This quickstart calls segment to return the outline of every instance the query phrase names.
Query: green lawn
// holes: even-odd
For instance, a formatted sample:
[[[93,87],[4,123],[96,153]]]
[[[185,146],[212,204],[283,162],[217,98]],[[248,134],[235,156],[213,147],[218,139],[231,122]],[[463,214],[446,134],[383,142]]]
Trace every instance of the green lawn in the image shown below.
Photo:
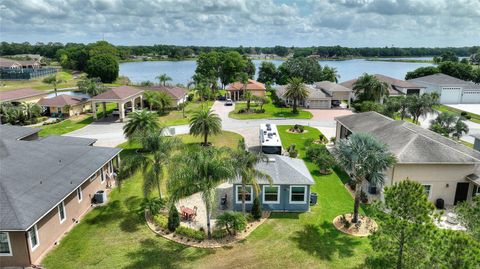
[[[212,101],[208,101],[206,102],[189,102],[186,108],[185,109],[185,117],[183,117],[183,113],[182,110],[174,110],[170,111],[167,115],[161,116],[159,118],[160,123],[165,126],[185,125],[189,123],[189,118],[192,113],[199,110],[203,107],[206,106],[211,107],[213,103]]]
[[[1,82],[5,85],[0,86],[0,91],[5,91],[24,88],[31,88],[39,90],[49,90],[53,89],[53,86],[48,84],[43,83],[42,80],[46,77],[41,77],[30,80],[21,80],[15,81],[11,80],[3,81]],[[75,87],[79,79],[77,78],[73,78],[72,74],[64,71],[57,72],[57,78],[62,78],[65,82],[58,85],[57,88],[66,88]]]
[[[459,141],[460,143],[470,148],[473,148],[474,146],[475,145],[466,141],[460,140]]]
[[[246,102],[236,102],[234,111],[230,112],[229,115],[230,118],[239,119],[250,119],[273,118],[288,118],[305,119],[309,119],[313,117],[313,116],[310,112],[299,109],[299,112],[296,114],[292,113],[292,108],[280,108],[271,103],[263,106],[263,109],[265,109],[265,113],[248,113],[239,114],[238,111],[243,108],[246,108]],[[252,102],[251,105],[251,109],[259,109],[260,107],[259,105]]]
[[[455,108],[444,105],[439,105],[435,106],[435,109],[440,112],[450,112],[455,114],[459,114],[464,111]],[[468,112],[467,112],[471,117],[470,121],[480,124],[480,115]]]
[[[316,183],[311,190],[319,194],[318,205],[312,207],[309,213],[275,213],[248,237],[236,245],[218,249],[201,249],[183,246],[154,235],[145,224],[141,208],[142,195],[141,186],[141,175],[137,174],[111,193],[109,205],[93,209],[60,243],[42,262],[48,268],[194,268],[363,268],[363,261],[371,251],[367,239],[349,236],[337,231],[332,224],[333,218],[342,213],[352,212],[353,201],[341,182],[347,180],[346,175],[338,170],[330,175],[320,175],[313,164],[307,163]],[[283,131],[289,127],[279,126],[279,132],[285,147],[291,142],[300,145],[307,135],[318,136],[319,132],[314,130],[305,134],[289,134]],[[134,154],[134,149],[127,149],[121,155]],[[183,136],[187,143],[193,140]],[[123,148],[134,147],[124,143]],[[236,141],[228,139],[233,143],[232,147],[236,146]],[[304,149],[299,148],[303,156]]]
[[[93,116],[89,115],[82,115],[71,118],[72,119],[67,119],[59,123],[35,127],[43,129],[39,132],[39,136],[60,135],[68,133],[82,128],[92,123],[93,121]],[[116,108],[116,103],[107,103],[107,113],[111,113],[114,108]],[[99,106],[97,111],[97,115],[99,118],[102,117],[103,111],[103,106]]]
[[[227,131],[221,131],[223,132],[219,135],[212,136],[208,137],[208,141],[211,143],[216,147],[231,147],[235,148],[242,136],[236,133]],[[194,143],[198,144],[203,143],[203,137],[197,136],[199,137],[193,137],[192,135],[184,134],[182,135],[178,135],[185,144],[194,144]]]

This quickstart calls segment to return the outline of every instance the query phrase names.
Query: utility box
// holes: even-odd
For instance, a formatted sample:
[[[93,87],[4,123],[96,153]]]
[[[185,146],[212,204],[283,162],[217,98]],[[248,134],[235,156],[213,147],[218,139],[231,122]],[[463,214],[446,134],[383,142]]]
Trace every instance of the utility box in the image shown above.
[[[102,190],[100,190],[96,192],[94,196],[95,203],[100,204],[106,203],[107,201],[107,195],[106,191]]]
[[[313,192],[310,195],[310,205],[316,205],[317,203],[318,196],[317,193]]]

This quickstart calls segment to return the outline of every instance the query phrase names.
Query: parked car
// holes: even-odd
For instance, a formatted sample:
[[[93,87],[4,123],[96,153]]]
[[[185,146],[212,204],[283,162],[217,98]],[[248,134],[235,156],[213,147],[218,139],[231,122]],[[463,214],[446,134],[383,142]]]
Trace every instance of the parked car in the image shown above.
[[[341,103],[339,100],[333,100],[331,101],[332,107],[339,107]]]
[[[233,105],[233,101],[231,99],[227,99],[225,103],[225,106],[232,106]]]
[[[112,115],[117,116],[121,115],[120,114],[118,109],[113,109]]]

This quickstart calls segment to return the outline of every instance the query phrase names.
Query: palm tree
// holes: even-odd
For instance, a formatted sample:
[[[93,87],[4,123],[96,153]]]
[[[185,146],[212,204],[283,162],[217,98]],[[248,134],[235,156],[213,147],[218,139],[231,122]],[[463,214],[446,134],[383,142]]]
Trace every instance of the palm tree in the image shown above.
[[[155,78],[159,80],[159,84],[163,84],[163,86],[165,86],[167,81],[171,81],[173,79],[166,74],[162,74],[158,76]]]
[[[148,91],[148,90],[144,92],[144,98],[148,104],[149,106],[149,110],[152,111],[154,107],[158,105],[156,102],[156,96],[158,92],[154,91]]]
[[[429,129],[433,131],[448,137],[452,136],[453,139],[458,140],[465,134],[469,132],[469,127],[465,123],[463,117],[454,114],[449,112],[444,112],[437,116],[434,120],[431,120],[431,124]]]
[[[172,103],[172,98],[165,92],[158,92],[158,94],[156,98],[158,103],[160,112],[162,113],[164,112],[166,108],[171,107]]]
[[[338,73],[337,69],[334,67],[325,66],[323,69],[323,80],[329,81],[337,83],[340,76]]]
[[[303,100],[307,98],[309,94],[308,90],[305,86],[303,82],[303,79],[299,77],[295,77],[288,80],[288,85],[286,86],[286,90],[284,94],[285,97],[289,99],[293,100],[293,108],[292,112],[297,114],[297,103],[301,100]]]
[[[390,167],[395,163],[395,158],[393,154],[389,152],[387,146],[378,142],[376,138],[369,134],[363,133],[354,133],[347,138],[349,139],[342,139],[338,141],[332,151],[338,163],[350,176],[355,182],[355,197],[353,223],[357,223],[361,192],[362,192],[362,185],[367,179],[372,185],[381,186],[384,184],[384,171]]]
[[[198,136],[203,135],[204,140],[203,145],[208,147],[208,136],[213,135],[220,134],[222,126],[221,123],[221,118],[210,109],[208,108],[204,108],[200,110],[195,112],[194,112],[190,120],[190,129],[189,133],[194,136]]]
[[[77,81],[77,86],[79,90],[92,97],[98,95],[102,93],[107,89],[101,82],[100,78],[85,78],[78,82]]]
[[[160,129],[156,132],[150,132],[139,138],[139,140],[142,146],[142,152],[125,157],[120,173],[120,179],[124,179],[131,176],[138,171],[143,171],[143,192],[145,197],[147,197],[156,186],[158,192],[159,198],[162,198],[161,183],[164,178],[164,169],[171,159],[172,153],[180,144],[180,142],[177,138],[167,137],[161,134],[162,129]]]
[[[379,81],[374,75],[370,75],[365,73],[357,79],[353,86],[353,92],[362,100],[376,101],[377,102],[383,103],[384,97],[389,95],[388,84],[384,82]]]
[[[230,154],[225,154],[227,150],[212,148],[214,147],[206,148],[197,146],[193,146],[187,150],[186,154],[182,154],[176,162],[171,178],[168,185],[172,200],[176,201],[181,198],[200,192],[206,208],[207,228],[208,238],[211,238],[211,226],[210,221],[212,209],[214,204],[215,192],[216,187],[221,183],[234,175]]]
[[[30,119],[37,116],[41,113],[41,107],[36,103],[27,102],[23,102],[22,104],[21,102],[21,108],[26,115],[28,120],[29,119]]]
[[[59,78],[58,80],[55,74],[44,78],[42,82],[53,86],[54,88],[55,96],[57,96],[57,86],[62,83],[66,81],[64,80]]]
[[[270,176],[256,169],[257,164],[262,161],[268,161],[268,158],[262,154],[258,154],[250,152],[246,149],[245,143],[243,137],[238,144],[237,149],[234,153],[232,158],[233,164],[237,178],[241,178],[242,190],[242,213],[246,215],[246,208],[245,204],[246,196],[246,185],[250,183],[253,187],[256,196],[260,193],[260,188],[258,183],[258,179],[267,179],[271,185],[272,181]]]
[[[411,95],[407,96],[408,102],[408,107],[407,109],[409,113],[413,118],[413,122],[418,123],[421,116],[425,116],[424,117],[430,113],[436,113],[434,106],[438,104],[438,94],[433,94],[425,93],[420,96],[418,95]]]
[[[146,110],[137,110],[129,115],[130,119],[127,124],[123,127],[124,135],[131,141],[137,138],[140,138],[146,135],[150,132],[159,132],[160,128],[157,118],[156,114]]]

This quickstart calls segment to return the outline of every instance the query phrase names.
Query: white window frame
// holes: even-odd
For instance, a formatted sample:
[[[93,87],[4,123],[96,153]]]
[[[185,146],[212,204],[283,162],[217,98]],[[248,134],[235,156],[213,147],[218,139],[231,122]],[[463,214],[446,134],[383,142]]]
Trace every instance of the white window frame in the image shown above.
[[[278,185],[263,185],[262,188],[262,200],[264,204],[280,204],[280,186]],[[277,188],[277,200],[275,201],[265,201],[265,188],[266,188],[269,187]]]
[[[250,200],[245,200],[245,204],[252,204],[253,202],[253,194],[254,196],[253,190],[253,186],[251,185],[245,185],[245,189],[250,188],[251,191],[250,196]],[[243,185],[236,185],[236,195],[235,200],[237,204],[241,204],[242,202],[242,200],[238,200],[239,197],[238,197],[241,192],[242,186]]]
[[[107,180],[105,180],[105,176],[104,169],[102,168],[99,170],[100,174],[100,179],[101,183],[103,183]]]
[[[9,235],[9,232],[2,232],[0,233],[5,233],[6,235],[8,245],[9,249],[9,253],[0,253],[0,257],[9,256],[13,256],[12,248],[11,247],[11,243]]]
[[[79,204],[83,199],[83,194],[81,186],[79,186],[76,191],[77,193],[77,197]]]
[[[67,219],[67,215],[65,205],[63,200],[57,207],[60,223],[61,224]],[[62,219],[60,212],[60,206],[62,206],[63,210],[64,218]]]
[[[292,204],[305,204],[307,201],[307,189],[308,189],[306,185],[291,185],[290,188],[289,199],[289,203]],[[295,187],[300,187],[304,189],[304,200],[302,201],[292,201],[292,189]]]
[[[37,225],[35,225],[30,228],[31,229],[27,232],[28,234],[28,238],[30,246],[30,248],[32,252],[36,249],[37,249],[40,244],[40,241],[38,231]],[[34,247],[32,244],[31,235],[31,230],[34,229],[35,233],[35,235],[37,243]]]
[[[422,184],[422,185],[424,188],[425,190],[425,186],[429,186],[428,195],[427,194],[428,199],[431,199],[432,191],[432,185],[430,184]]]

